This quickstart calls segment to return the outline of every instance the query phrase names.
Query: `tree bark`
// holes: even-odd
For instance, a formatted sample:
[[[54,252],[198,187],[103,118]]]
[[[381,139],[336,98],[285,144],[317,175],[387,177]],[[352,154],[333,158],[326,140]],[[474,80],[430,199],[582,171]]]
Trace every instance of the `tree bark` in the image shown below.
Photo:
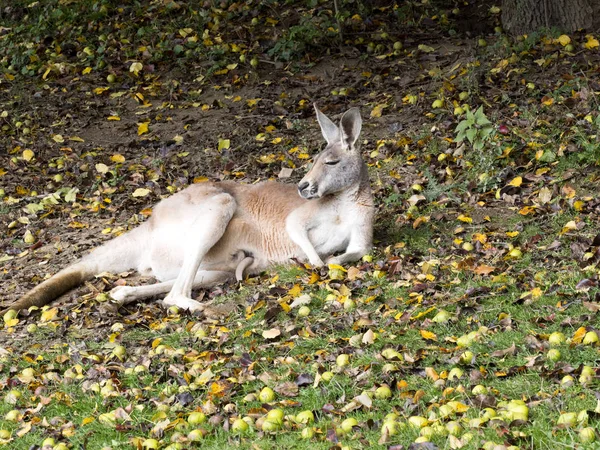
[[[598,27],[600,23],[600,3],[596,0],[502,0],[502,23],[505,30],[509,33],[515,35],[527,34],[540,29],[555,27],[565,32],[570,32],[580,29],[586,29],[591,30]]]

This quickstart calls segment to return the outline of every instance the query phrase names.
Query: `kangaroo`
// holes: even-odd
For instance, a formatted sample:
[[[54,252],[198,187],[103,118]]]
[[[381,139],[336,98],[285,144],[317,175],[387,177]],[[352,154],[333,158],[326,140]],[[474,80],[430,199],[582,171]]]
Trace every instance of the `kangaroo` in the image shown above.
[[[160,280],[155,284],[140,286],[117,286],[109,294],[118,306],[145,298],[167,293],[163,304],[191,311],[202,309],[201,303],[191,298],[192,289],[212,286],[235,278],[241,280],[244,276],[257,274],[274,264],[289,263],[293,257],[317,267],[327,264],[341,264],[359,259],[371,250],[374,208],[367,168],[361,157],[357,143],[362,125],[360,113],[356,107],[344,112],[339,127],[315,106],[316,116],[327,145],[314,159],[313,165],[297,186],[270,181],[247,185],[230,182],[208,182],[192,185],[157,204],[150,219],[138,227],[108,242],[31,290],[6,309],[19,311],[34,306],[40,307],[99,273],[107,271],[116,273],[132,269]]]

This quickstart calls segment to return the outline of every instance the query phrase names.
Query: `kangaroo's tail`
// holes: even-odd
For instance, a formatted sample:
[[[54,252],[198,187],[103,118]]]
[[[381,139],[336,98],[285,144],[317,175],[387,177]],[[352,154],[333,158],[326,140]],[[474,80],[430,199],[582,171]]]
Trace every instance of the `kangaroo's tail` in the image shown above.
[[[21,311],[35,306],[40,308],[48,304],[63,294],[76,287],[96,274],[107,271],[121,272],[138,266],[144,246],[142,242],[148,227],[146,223],[141,226],[112,240],[98,248],[74,264],[60,271],[28,292],[15,302],[0,312],[1,316],[9,310]]]

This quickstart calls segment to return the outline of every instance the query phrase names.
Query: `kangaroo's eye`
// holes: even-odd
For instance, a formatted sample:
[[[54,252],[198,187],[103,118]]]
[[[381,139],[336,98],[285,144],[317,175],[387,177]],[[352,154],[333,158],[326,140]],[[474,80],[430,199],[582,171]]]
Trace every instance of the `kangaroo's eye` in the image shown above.
[[[332,166],[337,164],[341,161],[339,160],[332,160],[328,161],[325,161],[325,164],[328,165]]]

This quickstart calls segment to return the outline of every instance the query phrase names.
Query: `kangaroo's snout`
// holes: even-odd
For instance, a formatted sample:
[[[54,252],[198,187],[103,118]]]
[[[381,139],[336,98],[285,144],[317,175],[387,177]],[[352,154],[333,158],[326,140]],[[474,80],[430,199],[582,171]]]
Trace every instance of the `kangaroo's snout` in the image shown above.
[[[316,197],[317,195],[316,196],[318,189],[318,185],[315,183],[311,185],[311,183],[307,181],[301,181],[298,186],[298,191],[300,196],[306,199],[310,199]]]

